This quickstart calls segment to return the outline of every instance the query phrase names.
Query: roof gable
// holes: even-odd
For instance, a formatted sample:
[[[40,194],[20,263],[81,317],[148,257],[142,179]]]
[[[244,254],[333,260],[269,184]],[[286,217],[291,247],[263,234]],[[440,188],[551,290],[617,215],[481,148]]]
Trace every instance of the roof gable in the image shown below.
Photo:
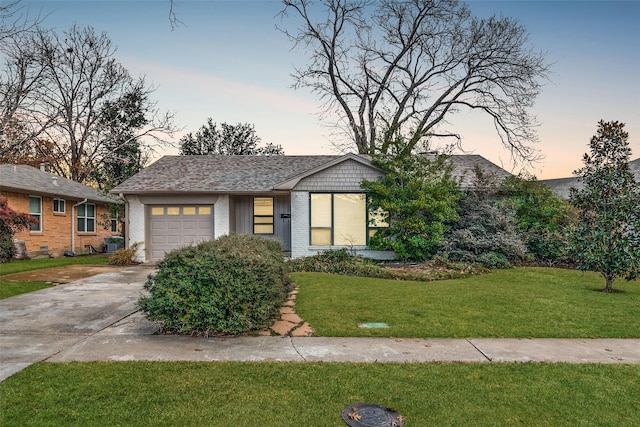
[[[0,189],[13,192],[24,193],[65,198],[75,200],[85,200],[102,203],[121,203],[121,201],[110,196],[105,195],[95,188],[64,178],[28,165],[0,164]]]

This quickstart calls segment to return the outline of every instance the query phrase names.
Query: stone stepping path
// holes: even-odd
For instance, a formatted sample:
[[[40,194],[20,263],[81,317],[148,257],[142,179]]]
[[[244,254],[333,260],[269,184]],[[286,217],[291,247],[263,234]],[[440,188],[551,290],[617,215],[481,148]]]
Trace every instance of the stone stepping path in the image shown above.
[[[313,335],[314,331],[312,327],[309,324],[299,317],[295,310],[295,303],[298,293],[298,289],[297,287],[289,293],[288,298],[284,305],[279,309],[280,318],[268,329],[260,331],[259,335],[268,336],[273,335],[299,337],[308,337]]]

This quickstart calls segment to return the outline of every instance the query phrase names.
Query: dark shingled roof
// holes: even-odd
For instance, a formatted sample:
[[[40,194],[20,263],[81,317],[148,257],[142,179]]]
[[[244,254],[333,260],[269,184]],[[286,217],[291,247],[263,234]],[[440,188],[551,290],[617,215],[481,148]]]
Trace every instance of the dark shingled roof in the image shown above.
[[[122,203],[122,201],[111,196],[105,195],[96,189],[85,185],[27,165],[0,164],[0,189],[6,191],[22,193],[26,193],[34,195],[58,197],[81,201],[85,199],[92,202],[107,203]]]
[[[353,159],[369,164],[368,156],[348,154],[344,155],[259,156],[235,155],[165,156],[112,190],[113,194],[178,193],[190,192],[201,193],[251,193],[270,192],[277,186],[293,179],[332,165],[342,160]],[[477,165],[484,171],[495,174],[499,177],[507,177],[510,173],[478,155],[456,155],[451,157],[454,167],[454,176],[462,179],[462,187],[469,187],[473,179],[473,170]]]
[[[570,196],[570,189],[573,188],[579,189],[583,186],[577,177],[568,177],[566,178],[562,178],[542,180],[540,181],[542,182],[552,189],[553,192],[558,196],[568,200]],[[634,174],[636,182],[640,182],[640,158],[628,162],[630,171]]]
[[[164,193],[188,192],[217,193],[254,192],[270,192],[275,185],[341,157],[337,155],[331,156],[269,156],[221,155],[202,155],[198,156],[165,156],[112,190],[112,193],[121,193],[125,194],[155,192]]]

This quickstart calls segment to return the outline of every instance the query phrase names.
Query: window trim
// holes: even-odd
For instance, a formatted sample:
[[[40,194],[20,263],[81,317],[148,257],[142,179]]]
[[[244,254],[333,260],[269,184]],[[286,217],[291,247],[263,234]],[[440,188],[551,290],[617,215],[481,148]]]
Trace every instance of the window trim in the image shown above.
[[[43,231],[42,220],[43,216],[42,207],[42,196],[35,196],[29,195],[29,215],[34,218],[38,219],[38,224],[30,223],[29,228],[30,233],[40,233]],[[39,199],[39,212],[35,213],[31,212],[31,199]],[[35,226],[38,229],[34,229]]]
[[[54,198],[53,201],[53,213],[56,214],[65,214],[66,212],[66,200],[64,199],[58,198]],[[58,209],[56,211],[56,204],[58,205]],[[62,205],[62,210],[60,210],[60,205]]]
[[[89,203],[83,203],[77,207],[77,213],[76,230],[78,233],[91,234],[96,234],[96,217],[97,209],[95,204]],[[87,206],[93,206],[93,217],[87,216]],[[93,220],[93,230],[88,230],[88,220]],[[84,206],[84,214],[80,216],[80,207]],[[80,221],[84,222],[84,230],[80,230]]]
[[[252,231],[254,235],[275,235],[275,198],[271,196],[254,196],[252,202]],[[269,199],[271,202],[271,215],[257,215],[255,212],[255,204],[258,199],[264,200]],[[264,232],[260,233],[256,232],[256,226],[271,226],[271,232]],[[270,222],[256,222],[256,218],[266,219],[270,219]]]

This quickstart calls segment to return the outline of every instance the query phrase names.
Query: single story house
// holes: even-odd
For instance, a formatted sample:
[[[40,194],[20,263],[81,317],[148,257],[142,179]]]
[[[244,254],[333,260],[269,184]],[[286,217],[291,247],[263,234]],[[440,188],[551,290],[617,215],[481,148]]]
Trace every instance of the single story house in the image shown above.
[[[583,185],[578,178],[574,176],[574,177],[540,180],[545,184],[558,196],[568,201],[570,197],[570,188],[582,189]],[[636,182],[640,182],[640,158],[628,162],[629,170],[634,174]]]
[[[26,250],[30,256],[43,255],[61,255],[66,251],[81,253],[87,253],[93,250],[101,251],[105,243],[105,239],[119,234],[119,221],[111,215],[110,205],[122,203],[119,199],[102,193],[95,188],[70,180],[31,166],[10,164],[0,164],[0,195],[6,198],[10,207],[18,212],[27,213],[38,220],[38,224],[31,225],[30,229],[17,232],[13,239],[25,242]],[[110,218],[109,226],[106,230],[101,223],[106,214]]]
[[[161,260],[167,252],[175,248],[233,233],[248,233],[281,240],[287,255],[295,258],[312,255],[324,250],[344,247],[354,250],[361,255],[380,259],[394,257],[390,252],[372,251],[367,248],[368,239],[379,228],[387,225],[381,222],[373,223],[366,207],[366,195],[359,185],[363,179],[375,180],[382,176],[382,171],[375,167],[367,156],[352,154],[339,155],[269,156],[232,156],[214,155],[192,156],[165,156],[113,189],[112,193],[126,200],[126,245],[139,244],[138,261],[151,262]],[[452,156],[454,175],[461,177],[463,187],[469,184],[474,167],[478,166],[486,171],[506,177],[509,173],[480,156],[474,155]]]

